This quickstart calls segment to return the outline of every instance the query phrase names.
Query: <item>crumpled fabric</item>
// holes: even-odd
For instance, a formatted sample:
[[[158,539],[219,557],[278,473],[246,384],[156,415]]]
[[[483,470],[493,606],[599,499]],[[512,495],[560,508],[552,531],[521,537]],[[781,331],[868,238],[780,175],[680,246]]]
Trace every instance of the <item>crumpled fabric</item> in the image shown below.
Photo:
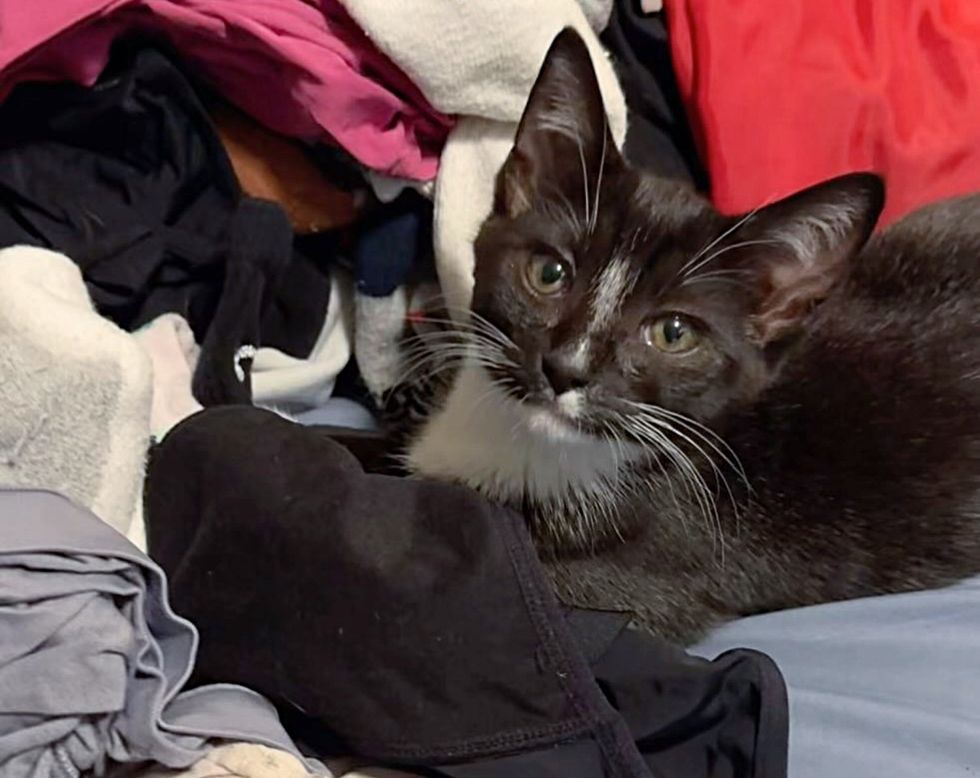
[[[170,609],[164,576],[155,564],[94,515],[52,492],[0,490],[0,721],[0,774],[6,778],[76,778],[90,770],[99,775],[110,763],[155,762],[171,768],[187,768],[208,752],[210,739],[245,740],[295,752],[295,746],[284,731],[272,706],[260,695],[238,686],[217,685],[180,693],[190,673],[197,650],[197,631]]]
[[[330,291],[326,314],[321,328],[311,349],[305,357],[299,358],[274,347],[264,347],[257,350],[251,365],[251,385],[253,403],[297,413],[326,404],[333,392],[337,377],[351,359],[353,339],[353,288],[347,273],[335,268],[329,271]]]
[[[451,121],[431,107],[410,79],[381,53],[335,1],[275,0],[62,0],[58,2],[26,3],[21,0],[0,0],[0,100],[18,83],[30,80],[71,80],[91,86],[107,63],[110,46],[121,34],[140,31],[164,36],[202,76],[211,82],[220,93],[273,130],[289,136],[312,139],[333,139],[367,167],[409,179],[433,179]]]
[[[706,0],[667,0],[666,13],[676,74],[710,177],[712,199],[723,212],[744,212],[825,179],[859,169],[880,172],[887,181],[887,200],[879,226],[885,226],[923,204],[980,189],[980,81],[975,77],[980,63],[980,4],[973,0],[906,0],[896,3],[883,2],[758,0],[749,4]]]
[[[73,84],[31,84],[19,89],[0,108],[0,245],[28,244],[63,251],[80,267],[96,309],[123,329],[133,330],[167,312],[177,312],[187,320],[202,346],[194,377],[194,396],[204,405],[251,401],[249,376],[237,374],[235,356],[240,346],[257,346],[262,339],[264,314],[279,300],[278,281],[296,265],[292,230],[284,211],[275,203],[242,197],[231,166],[201,100],[187,77],[164,53],[152,47],[121,47],[94,88],[83,88]]]

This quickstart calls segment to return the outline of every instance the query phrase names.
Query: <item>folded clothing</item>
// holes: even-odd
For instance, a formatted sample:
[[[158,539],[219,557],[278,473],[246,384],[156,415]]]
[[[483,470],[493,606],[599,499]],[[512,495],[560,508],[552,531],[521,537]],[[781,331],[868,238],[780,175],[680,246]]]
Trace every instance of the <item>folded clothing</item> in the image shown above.
[[[763,655],[735,651],[708,663],[624,627],[627,619],[619,614],[565,613],[554,600],[521,517],[454,485],[366,473],[351,453],[326,434],[253,407],[208,408],[178,425],[154,451],[148,475],[146,504],[150,552],[169,574],[174,604],[200,628],[202,638],[196,672],[198,682],[241,682],[275,700],[292,734],[320,754],[336,753],[339,742],[367,760],[428,767],[432,774],[460,778],[560,775],[564,778],[669,775],[758,778],[785,775],[785,694],[777,668]],[[360,433],[357,449],[370,454],[370,433]]]
[[[872,170],[884,175],[889,187],[880,227],[927,203],[980,189],[980,85],[974,77],[980,45],[980,5],[973,0],[910,0],[900,3],[856,3],[851,0],[799,3],[771,0],[749,3],[721,3],[708,0],[666,0],[666,12],[677,77],[710,175],[712,199],[724,212],[744,212],[825,179],[856,170]]]
[[[210,747],[209,738],[243,740],[296,752],[270,704],[254,692],[231,686],[204,688],[180,694],[191,668],[198,638],[193,627],[170,610],[165,579],[157,566],[96,517],[62,497],[47,491],[0,491],[0,590],[4,607],[0,608],[0,763],[0,773],[11,778],[66,778],[104,769],[109,763],[155,762],[176,769],[196,763]]]
[[[272,4],[266,0],[75,0],[46,6],[44,12],[16,0],[2,0],[3,37],[0,41],[0,100],[18,83],[33,80],[68,79],[88,85],[94,83],[107,62],[110,45],[119,36],[137,29],[165,37],[221,94],[272,129],[286,135],[314,140],[335,140],[368,168],[423,181],[435,177],[437,160],[451,122],[429,105],[416,86],[374,46],[335,0],[278,0]]]

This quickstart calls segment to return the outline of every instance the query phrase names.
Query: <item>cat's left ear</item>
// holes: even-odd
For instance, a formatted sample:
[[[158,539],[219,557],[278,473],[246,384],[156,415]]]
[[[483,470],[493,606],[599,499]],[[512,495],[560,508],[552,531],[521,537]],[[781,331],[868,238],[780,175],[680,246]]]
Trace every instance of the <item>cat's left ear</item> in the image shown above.
[[[513,218],[531,209],[538,199],[562,199],[588,211],[596,208],[602,179],[610,177],[621,160],[608,127],[602,96],[588,47],[580,35],[571,28],[564,28],[552,42],[532,89],[518,128],[513,147],[497,178],[494,207],[495,213]]]
[[[824,299],[844,274],[851,260],[871,235],[884,203],[884,184],[879,176],[867,173],[855,173],[829,180],[765,207],[746,219],[733,237],[738,242],[745,242],[747,250],[742,260],[755,275],[758,293],[755,310],[751,320],[752,335],[763,345],[772,344],[799,330],[805,315]]]

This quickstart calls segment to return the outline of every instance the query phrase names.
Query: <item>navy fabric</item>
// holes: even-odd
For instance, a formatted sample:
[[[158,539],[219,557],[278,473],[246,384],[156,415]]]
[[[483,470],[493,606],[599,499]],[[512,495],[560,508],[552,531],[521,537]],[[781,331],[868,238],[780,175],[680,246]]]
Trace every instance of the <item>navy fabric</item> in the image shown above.
[[[391,203],[380,207],[376,213],[366,218],[359,230],[354,249],[356,284],[358,292],[372,297],[386,297],[405,282],[413,271],[432,250],[432,203],[415,191],[408,188]]]

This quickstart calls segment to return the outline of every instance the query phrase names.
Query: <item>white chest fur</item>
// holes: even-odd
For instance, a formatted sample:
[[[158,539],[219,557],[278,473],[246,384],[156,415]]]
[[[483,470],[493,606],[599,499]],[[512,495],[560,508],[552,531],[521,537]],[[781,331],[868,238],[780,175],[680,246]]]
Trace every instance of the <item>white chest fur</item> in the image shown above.
[[[583,434],[548,411],[523,407],[494,386],[485,371],[478,367],[466,366],[461,369],[444,404],[428,421],[410,448],[407,457],[407,465],[416,474],[465,484],[495,499],[517,502],[526,497],[536,502],[565,502],[575,496],[584,497],[615,486],[622,461],[621,452],[611,443]],[[568,397],[568,406],[575,406],[578,397]]]

